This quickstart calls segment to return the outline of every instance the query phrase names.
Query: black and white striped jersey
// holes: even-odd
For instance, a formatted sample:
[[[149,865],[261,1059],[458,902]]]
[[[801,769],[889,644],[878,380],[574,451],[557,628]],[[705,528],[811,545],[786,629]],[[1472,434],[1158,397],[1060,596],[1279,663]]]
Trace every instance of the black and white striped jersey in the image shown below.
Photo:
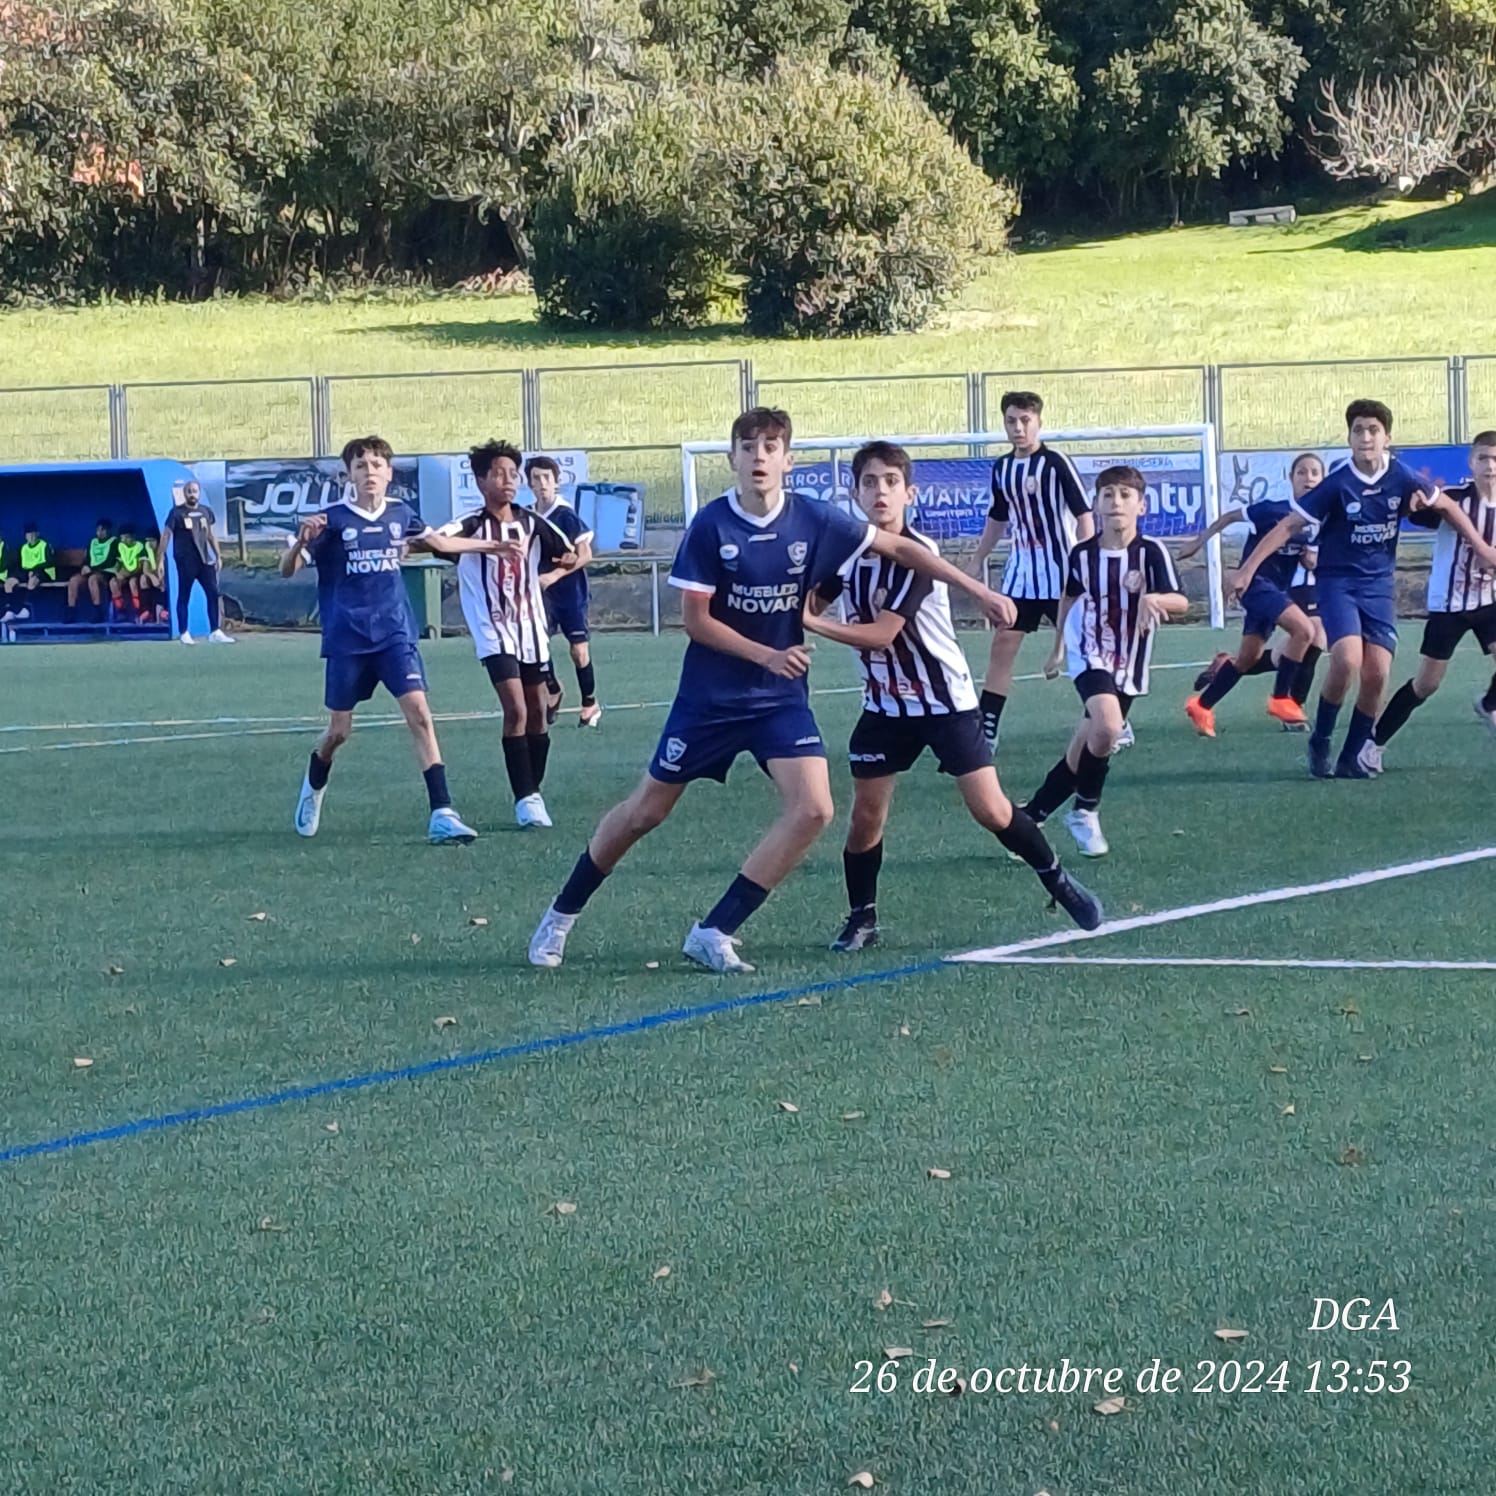
[[[1476,556],[1464,537],[1441,519],[1437,512],[1422,511],[1411,516],[1414,523],[1437,523],[1427,591],[1428,612],[1466,612],[1490,606],[1496,601],[1496,578]],[[1445,496],[1458,505],[1487,544],[1496,544],[1496,501],[1482,502],[1475,483],[1444,489]]]
[[[1070,458],[1042,444],[1034,453],[1024,458],[1011,451],[998,458],[993,467],[989,519],[1007,523],[1010,548],[1000,591],[1013,598],[1058,600],[1065,585],[1068,558],[1076,542],[1076,519],[1092,508]]]
[[[1136,697],[1148,692],[1150,663],[1156,629],[1147,628],[1140,602],[1144,593],[1176,593],[1182,590],[1168,550],[1156,540],[1139,535],[1123,549],[1103,549],[1099,536],[1078,544],[1071,554],[1065,595],[1075,599],[1065,624],[1068,673],[1073,679],[1088,670],[1102,669],[1111,675],[1119,692]]]
[[[565,535],[550,522],[530,508],[513,505],[510,519],[501,521],[483,509],[440,528],[443,534],[472,538],[516,541],[525,546],[525,557],[518,563],[503,556],[472,553],[456,557],[461,605],[480,660],[497,655],[512,655],[525,663],[539,663],[549,656],[549,637],[540,574],[575,549]]]
[[[864,710],[893,717],[935,716],[974,710],[978,703],[968,663],[954,628],[947,585],[919,575],[887,559],[866,551],[855,563],[841,590],[843,617],[851,624],[871,623],[888,610],[906,619],[903,627],[887,647],[857,651],[864,684]],[[937,543],[906,524],[904,534],[939,555]]]

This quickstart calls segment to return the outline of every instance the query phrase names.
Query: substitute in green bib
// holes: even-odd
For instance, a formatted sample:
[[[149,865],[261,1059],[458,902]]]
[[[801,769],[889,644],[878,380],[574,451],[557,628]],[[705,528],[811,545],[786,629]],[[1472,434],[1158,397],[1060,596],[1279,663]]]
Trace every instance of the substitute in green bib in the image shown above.
[[[104,604],[104,588],[108,585],[117,566],[118,541],[114,535],[112,521],[102,517],[97,524],[94,538],[89,543],[86,562],[77,574],[69,579],[67,590],[67,622],[74,622],[79,596],[85,585],[97,616]]]
[[[122,610],[128,605],[142,622],[149,622],[148,618],[142,615],[141,593],[144,572],[145,544],[135,536],[133,529],[127,526],[121,532],[117,555],[117,568],[111,583],[111,592],[117,610]]]
[[[14,574],[5,576],[4,591],[7,597],[18,588],[32,593],[44,582],[51,582],[57,579],[56,554],[52,545],[41,537],[36,521],[28,521],[25,528],[25,537],[18,554],[19,566]],[[24,606],[13,612],[8,609],[1,621],[23,620],[30,617],[30,606]]]

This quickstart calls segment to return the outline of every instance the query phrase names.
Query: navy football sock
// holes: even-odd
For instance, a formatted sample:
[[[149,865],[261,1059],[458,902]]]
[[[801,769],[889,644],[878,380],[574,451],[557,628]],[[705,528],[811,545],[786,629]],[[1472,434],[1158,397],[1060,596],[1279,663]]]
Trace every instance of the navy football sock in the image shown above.
[[[1241,678],[1241,674],[1233,662],[1229,661],[1221,666],[1199,697],[1200,704],[1207,708],[1212,708],[1226,695],[1231,691]]]
[[[1291,696],[1301,670],[1301,662],[1293,660],[1285,655],[1280,659],[1277,668],[1273,696],[1279,698]]]
[[[314,750],[310,757],[307,780],[314,791],[318,791],[326,787],[330,775],[331,761],[322,759]]]
[[[701,928],[716,930],[725,935],[733,935],[741,926],[767,899],[769,891],[740,873],[722,897],[701,922]]]
[[[1371,737],[1375,726],[1374,718],[1358,709],[1353,709],[1346,739],[1339,758],[1346,763],[1354,763],[1361,749]]]
[[[451,800],[447,785],[444,764],[439,762],[423,771],[423,776],[428,793],[429,805],[432,812],[450,808]]]
[[[1315,725],[1313,736],[1322,743],[1328,744],[1333,736],[1341,704],[1329,702],[1322,694],[1316,709]]]
[[[562,889],[553,902],[553,907],[559,914],[572,915],[579,913],[608,875],[597,867],[590,855],[590,849],[584,849]]]
[[[1291,694],[1301,707],[1305,704],[1310,693],[1317,664],[1323,653],[1317,646],[1310,646],[1300,667]]]

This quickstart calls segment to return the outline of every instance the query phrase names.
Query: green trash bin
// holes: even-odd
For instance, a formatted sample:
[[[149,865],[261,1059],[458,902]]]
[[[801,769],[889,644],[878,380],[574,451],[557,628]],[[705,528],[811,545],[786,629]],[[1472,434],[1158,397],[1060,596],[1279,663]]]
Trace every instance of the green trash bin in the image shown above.
[[[448,569],[448,564],[434,557],[423,556],[409,559],[401,565],[406,590],[416,622],[418,637],[424,639],[439,638],[441,634],[442,614],[441,586],[443,574]]]

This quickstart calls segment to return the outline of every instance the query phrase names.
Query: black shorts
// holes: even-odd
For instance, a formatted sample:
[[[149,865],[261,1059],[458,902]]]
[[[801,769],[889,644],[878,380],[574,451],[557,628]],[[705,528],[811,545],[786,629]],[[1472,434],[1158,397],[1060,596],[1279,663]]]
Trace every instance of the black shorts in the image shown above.
[[[1318,589],[1314,584],[1310,583],[1289,588],[1288,595],[1290,600],[1308,616],[1315,617],[1319,612]]]
[[[486,670],[491,682],[496,685],[503,681],[519,679],[524,686],[539,684],[547,679],[545,662],[523,662],[513,654],[501,653],[484,657],[481,662]]]
[[[1135,698],[1119,690],[1111,673],[1098,667],[1084,671],[1074,679],[1074,684],[1084,704],[1096,696],[1111,695],[1119,701],[1122,717],[1126,719]]]
[[[1474,634],[1482,650],[1489,653],[1496,642],[1496,605],[1459,612],[1432,612],[1428,614],[1420,650],[1423,657],[1447,662],[1468,632]]]
[[[1033,634],[1045,623],[1052,626],[1057,623],[1059,603],[1057,599],[1012,598],[1018,612],[1011,631],[1026,634]]]
[[[917,717],[896,717],[864,710],[852,732],[848,750],[853,779],[875,779],[901,773],[911,768],[927,747],[935,755],[940,772],[958,778],[992,764],[992,753],[982,732],[980,711],[975,710]]]

